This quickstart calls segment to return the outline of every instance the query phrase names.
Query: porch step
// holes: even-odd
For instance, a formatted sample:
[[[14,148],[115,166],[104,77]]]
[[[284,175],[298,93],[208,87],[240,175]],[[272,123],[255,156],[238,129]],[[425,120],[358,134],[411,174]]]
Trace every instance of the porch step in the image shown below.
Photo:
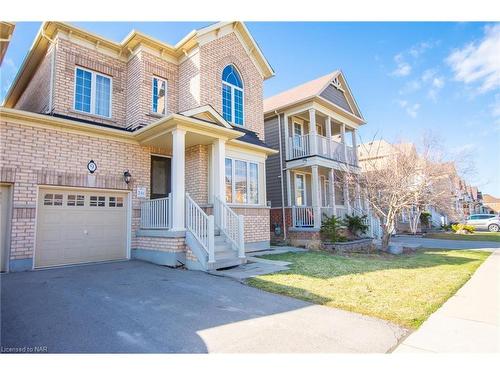
[[[236,257],[234,258],[233,258],[217,260],[213,263],[209,263],[207,264],[208,268],[209,271],[214,270],[232,267],[241,265],[246,263],[246,258],[241,259],[241,258]]]

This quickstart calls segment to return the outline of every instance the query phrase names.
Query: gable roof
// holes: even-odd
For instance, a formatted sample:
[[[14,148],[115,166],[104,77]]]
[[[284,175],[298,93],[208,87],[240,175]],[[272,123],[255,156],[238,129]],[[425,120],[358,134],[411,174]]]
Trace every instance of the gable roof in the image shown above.
[[[364,122],[364,119],[351,92],[343,73],[339,69],[335,71],[282,92],[264,100],[264,112],[265,114],[285,108],[316,97],[320,97],[341,109],[360,119]],[[347,107],[331,101],[326,95],[322,95],[336,78],[342,83],[342,92],[345,97]]]
[[[180,112],[180,114],[189,117],[191,117],[210,122],[214,124],[228,128],[234,128],[210,105],[206,105],[194,108],[186,111]]]
[[[13,107],[24,90],[44,57],[53,39],[59,31],[67,33],[73,37],[82,39],[102,47],[123,57],[129,57],[138,45],[144,45],[159,51],[161,55],[167,54],[176,59],[181,59],[190,50],[197,45],[200,37],[212,33],[217,37],[218,31],[223,27],[232,26],[232,30],[236,32],[245,49],[264,79],[272,77],[275,73],[243,22],[238,21],[226,22],[219,22],[201,29],[192,31],[173,46],[133,29],[121,42],[116,42],[96,34],[64,22],[47,21],[43,22],[33,43],[5,97],[3,105],[7,107]]]

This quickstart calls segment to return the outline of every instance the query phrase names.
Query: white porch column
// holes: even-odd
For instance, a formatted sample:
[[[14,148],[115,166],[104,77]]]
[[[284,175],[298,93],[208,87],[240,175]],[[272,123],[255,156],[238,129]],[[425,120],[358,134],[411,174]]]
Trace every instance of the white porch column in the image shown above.
[[[344,161],[347,163],[348,161],[347,149],[346,138],[346,127],[344,123],[342,123],[341,126],[341,140],[343,148]]]
[[[336,215],[336,209],[335,190],[335,171],[332,167],[329,172],[329,182],[330,180],[329,188],[330,200],[330,204],[333,209],[333,215]]]
[[[214,196],[218,197],[223,201],[225,201],[225,140],[221,139],[217,139],[213,141],[214,153],[214,159],[213,163],[214,181],[213,186]]]
[[[344,174],[343,178],[344,196],[344,203],[347,209],[348,214],[351,215],[351,206],[350,202],[349,185],[347,179]]]
[[[181,129],[174,129],[172,132],[172,230],[177,231],[185,230],[185,137],[186,131]]]
[[[321,228],[321,201],[319,183],[320,185],[318,166],[312,166],[311,168],[312,172],[311,191],[313,211],[314,213],[314,228]]]
[[[327,150],[328,157],[333,158],[333,151],[331,125],[331,120],[330,116],[327,116],[325,120],[325,126],[326,132],[327,144],[328,152]]]
[[[284,115],[284,148],[285,160],[287,160],[290,158],[289,155],[289,142],[290,144],[289,135],[288,116],[285,112]]]
[[[309,117],[310,121],[309,128],[309,138],[310,152],[313,156],[318,154],[317,136],[316,121],[316,115],[315,110],[316,109],[313,108],[309,109]]]
[[[354,165],[358,166],[358,159],[357,140],[357,131],[356,129],[352,129],[352,145],[353,151]]]
[[[286,170],[286,174],[287,194],[287,199],[286,206],[291,207],[292,205],[292,191],[291,187],[292,181],[291,173],[289,169]],[[286,203],[284,202],[283,202],[284,204]]]

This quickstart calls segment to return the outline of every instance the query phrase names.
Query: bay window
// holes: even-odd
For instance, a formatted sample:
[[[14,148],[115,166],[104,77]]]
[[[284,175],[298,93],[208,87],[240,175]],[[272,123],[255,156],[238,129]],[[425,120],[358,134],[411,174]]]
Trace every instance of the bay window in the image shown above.
[[[75,110],[105,117],[111,117],[111,103],[112,81],[111,77],[89,70],[79,67],[77,67],[75,71],[75,85],[74,108]]]
[[[225,158],[225,180],[226,202],[240,204],[259,204],[259,168],[257,163],[250,162],[228,158]]]

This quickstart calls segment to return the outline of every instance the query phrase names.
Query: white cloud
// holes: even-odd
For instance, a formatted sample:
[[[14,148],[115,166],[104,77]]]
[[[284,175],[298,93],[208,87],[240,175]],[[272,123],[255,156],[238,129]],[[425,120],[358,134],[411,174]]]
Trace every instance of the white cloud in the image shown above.
[[[416,80],[412,80],[407,82],[402,89],[399,90],[399,94],[402,95],[409,94],[418,91],[421,87],[421,83],[418,79]]]
[[[399,77],[408,76],[411,72],[411,65],[408,64],[404,59],[403,55],[400,53],[395,56],[394,59],[397,65],[396,69],[391,73],[391,75]]]
[[[417,117],[419,109],[420,109],[420,105],[421,104],[417,103],[412,104],[405,100],[398,100],[397,102],[401,108],[403,108],[407,113],[410,117],[415,118]]]
[[[433,47],[433,43],[429,42],[421,42],[415,45],[410,48],[409,53],[412,57],[417,58],[422,54],[428,49]]]
[[[466,84],[478,84],[480,93],[487,92],[500,87],[500,24],[485,27],[484,37],[479,41],[469,43],[461,49],[454,50],[447,58],[446,61],[451,67],[454,73],[455,80],[460,81]]]

